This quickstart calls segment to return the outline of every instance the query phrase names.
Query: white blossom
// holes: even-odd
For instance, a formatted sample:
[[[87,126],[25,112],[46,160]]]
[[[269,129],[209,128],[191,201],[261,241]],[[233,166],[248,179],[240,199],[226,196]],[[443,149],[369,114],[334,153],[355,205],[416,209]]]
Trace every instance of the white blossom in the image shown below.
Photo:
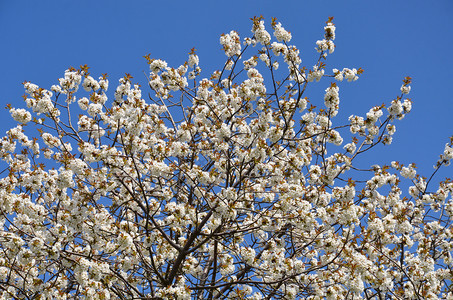
[[[14,109],[14,108],[10,110],[10,112],[15,121],[25,124],[31,121],[31,113],[24,109]]]

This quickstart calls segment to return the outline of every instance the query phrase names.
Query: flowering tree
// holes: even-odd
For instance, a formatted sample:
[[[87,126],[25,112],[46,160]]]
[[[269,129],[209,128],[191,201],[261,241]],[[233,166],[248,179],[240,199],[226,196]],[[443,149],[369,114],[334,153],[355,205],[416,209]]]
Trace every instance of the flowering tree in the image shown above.
[[[291,34],[272,19],[274,43],[261,18],[253,18],[252,38],[241,39],[236,31],[221,35],[220,42],[227,57],[223,70],[216,71],[207,79],[201,79],[198,55],[192,49],[187,62],[177,68],[168,67],[166,62],[146,56],[150,69],[146,94],[126,76],[120,80],[112,101],[107,101],[108,80],[106,74],[94,80],[86,66],[68,70],[49,91],[25,82],[27,110],[9,107],[12,116],[18,123],[0,142],[0,155],[7,166],[0,181],[0,290],[3,299],[287,299],[419,299],[452,298],[452,247],[453,183],[448,179],[432,188],[432,176],[453,158],[452,143],[447,144],[430,178],[418,175],[414,164],[405,166],[398,162],[366,169],[356,167],[356,158],[379,144],[390,144],[396,129],[393,122],[411,111],[411,101],[405,97],[410,92],[410,78],[405,78],[399,95],[386,106],[372,107],[365,117],[351,115],[347,124],[333,125],[339,109],[339,83],[344,80],[356,81],[362,70],[344,68],[326,72],[326,57],[334,51],[335,28],[331,18],[326,22],[324,39],[315,43],[319,58],[313,68],[302,67],[298,49],[290,44]],[[309,100],[305,95],[313,81],[329,80],[324,97]],[[86,92],[77,91],[81,84]]]

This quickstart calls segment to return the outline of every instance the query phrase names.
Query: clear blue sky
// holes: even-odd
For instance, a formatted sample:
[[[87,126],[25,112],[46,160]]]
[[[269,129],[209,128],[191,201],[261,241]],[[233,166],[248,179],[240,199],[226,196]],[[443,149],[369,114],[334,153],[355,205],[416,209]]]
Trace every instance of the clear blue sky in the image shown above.
[[[225,56],[220,50],[219,35],[235,29],[244,37],[250,35],[251,24],[250,17],[263,14],[270,29],[270,17],[276,17],[293,35],[293,43],[299,47],[304,65],[311,67],[315,62],[315,41],[322,38],[324,22],[332,15],[337,28],[336,52],[328,58],[328,68],[361,67],[366,71],[356,83],[341,85],[340,113],[346,117],[352,114],[365,114],[371,106],[387,103],[397,95],[404,76],[413,76],[411,97],[414,101],[413,110],[404,120],[396,123],[397,129],[392,146],[377,149],[374,159],[381,161],[399,160],[404,163],[416,162],[422,170],[430,172],[449,137],[453,134],[453,94],[449,91],[453,86],[453,60],[451,52],[453,48],[453,33],[452,28],[453,0],[371,1],[355,0],[283,1],[246,0],[220,1],[144,1],[68,0],[16,1],[0,0],[0,34],[2,41],[0,48],[0,103],[3,108],[8,102],[17,107],[23,107],[22,96],[24,92],[21,83],[26,80],[47,88],[56,83],[67,67],[88,64],[96,77],[107,72],[110,80],[110,93],[114,90],[118,79],[127,72],[133,75],[135,81],[144,84],[143,71],[149,72],[143,56],[150,52],[152,58],[162,58],[175,67],[187,59],[187,54],[193,46],[197,49],[204,76],[208,77],[211,71],[222,66]],[[14,124],[6,110],[0,109],[0,136]],[[322,81],[318,85],[321,91],[328,86],[329,81]],[[441,174],[448,177],[453,173],[451,167]]]

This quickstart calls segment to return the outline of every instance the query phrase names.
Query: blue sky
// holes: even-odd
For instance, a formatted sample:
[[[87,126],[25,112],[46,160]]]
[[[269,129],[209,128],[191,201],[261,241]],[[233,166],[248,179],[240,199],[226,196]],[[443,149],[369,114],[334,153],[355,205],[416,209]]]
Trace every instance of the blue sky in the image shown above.
[[[335,53],[327,58],[328,68],[361,67],[366,71],[357,82],[340,85],[340,113],[345,118],[351,114],[364,115],[372,106],[390,102],[398,93],[404,76],[413,76],[412,92],[413,110],[404,120],[396,123],[397,129],[392,146],[377,149],[369,159],[378,162],[397,160],[405,163],[416,162],[423,173],[432,172],[432,167],[453,132],[453,97],[449,89],[453,87],[452,26],[453,0],[373,1],[353,0],[285,1],[246,0],[238,1],[135,1],[77,0],[10,1],[0,0],[0,34],[2,41],[0,48],[0,88],[0,107],[10,103],[16,107],[24,107],[21,97],[24,93],[21,83],[26,80],[47,88],[56,83],[67,67],[88,64],[93,75],[109,74],[111,94],[119,78],[127,72],[134,76],[134,82],[144,83],[148,68],[143,56],[150,53],[152,58],[162,58],[175,67],[184,62],[191,47],[196,47],[204,76],[209,77],[210,72],[221,67],[225,60],[219,41],[219,35],[234,29],[243,37],[251,35],[251,16],[264,15],[269,29],[271,17],[276,17],[293,36],[292,42],[301,50],[302,64],[311,67],[316,62],[315,41],[323,37],[323,25],[329,16],[333,16],[337,28]],[[6,110],[0,110],[0,135],[15,124]],[[325,90],[330,81],[321,81],[318,85],[319,90]],[[451,176],[451,168],[443,170],[442,176]],[[323,94],[318,95],[321,102]]]

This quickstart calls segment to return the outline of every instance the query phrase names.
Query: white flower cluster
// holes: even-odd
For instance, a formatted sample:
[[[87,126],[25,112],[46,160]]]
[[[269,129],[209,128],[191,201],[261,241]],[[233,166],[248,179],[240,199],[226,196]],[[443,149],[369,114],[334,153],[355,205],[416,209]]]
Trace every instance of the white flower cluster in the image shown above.
[[[447,166],[450,165],[451,161],[453,158],[453,147],[452,143],[447,143],[445,146],[443,154],[440,155],[440,158],[437,163],[434,167],[437,168],[443,165]]]
[[[199,59],[198,55],[194,54],[190,54],[189,57],[188,64],[190,68],[194,67],[194,66],[199,64]]]
[[[252,30],[252,31],[257,42],[261,43],[263,45],[268,45],[270,42],[271,38],[270,34],[266,31],[263,20],[259,20],[259,18],[254,20],[254,24]],[[288,37],[286,34],[286,38]]]
[[[324,28],[325,33],[324,36],[325,38],[322,40],[318,40],[316,43],[317,47],[315,48],[318,52],[322,53],[328,51],[330,54],[334,52],[335,48],[335,44],[334,44],[333,40],[335,40],[335,29],[336,29],[333,23],[331,22],[327,22],[327,24]]]
[[[153,72],[155,74],[160,73],[158,72],[163,71],[167,68],[167,64],[165,61],[158,59],[156,59],[151,62],[149,66],[152,73]]]
[[[349,81],[356,81],[358,78],[357,73],[358,75],[358,71],[355,68],[351,69],[347,68],[343,68],[342,72],[337,69],[333,69],[333,72],[335,76],[335,79],[339,81],[343,81],[343,79],[347,79]]]
[[[286,45],[285,45],[281,43],[274,42],[270,45],[272,46],[272,50],[274,54],[274,55],[279,56],[281,54],[285,55],[287,53],[287,49]]]
[[[228,57],[230,57],[241,54],[241,44],[239,34],[235,31],[230,31],[230,33],[228,34],[223,34],[220,38],[220,43],[223,47],[223,49],[225,53]]]
[[[317,46],[316,49],[319,53],[320,52],[328,51],[330,54],[334,52],[335,48],[334,42],[330,40],[318,40],[316,43]]]
[[[11,110],[10,108],[10,113],[14,120],[20,123],[25,124],[31,121],[31,113],[24,109],[16,109],[12,108]]]
[[[312,82],[316,80],[318,82],[320,81],[324,74],[324,69],[319,69],[318,66],[314,66],[313,69],[314,70],[310,70],[308,76],[307,75],[307,80],[308,82]]]
[[[44,89],[37,89],[35,85],[27,82],[24,86],[27,92],[31,97],[25,99],[25,102],[28,108],[32,108],[33,112],[36,112],[38,115],[43,114],[47,114],[52,116],[56,118],[60,115],[60,110],[56,109],[52,100],[53,94],[52,92]]]
[[[92,77],[91,76],[87,76],[83,82],[82,85],[84,90],[88,92],[93,91],[95,92],[96,91],[101,87],[97,81]]]
[[[331,87],[327,88],[325,92],[324,101],[326,107],[335,111],[339,109],[339,101],[340,103],[339,94],[339,87],[335,85],[337,84],[332,84]]]
[[[49,148],[56,147],[60,146],[61,143],[59,138],[52,135],[52,134],[46,132],[42,134],[42,138],[44,142]]]
[[[198,65],[199,63],[199,59],[198,55],[195,54],[195,49],[193,48],[189,54],[188,66],[191,68],[193,68],[193,70],[189,72],[188,77],[189,80],[195,79],[196,76],[200,75],[201,71],[201,69]],[[188,70],[184,67],[186,66],[182,66],[178,69],[180,70],[179,74],[181,75],[185,73]]]
[[[392,117],[400,119],[404,118],[405,115],[411,111],[412,105],[410,100],[408,99],[403,100],[405,101],[401,101],[399,98],[394,100],[391,102],[391,106],[388,109],[388,111]]]
[[[416,173],[415,166],[412,164],[411,164],[407,167],[402,167],[401,172],[401,176],[405,177],[406,178],[413,179],[415,177]]]
[[[253,68],[257,66],[257,61],[256,57],[253,57],[249,59],[244,61],[243,63],[244,65],[244,69],[246,70],[250,70],[248,69]]]
[[[97,81],[92,77],[91,76],[87,76],[84,80],[82,84],[83,87],[85,91],[89,92],[92,91],[96,91],[100,89],[101,87],[101,83]],[[103,90],[105,86],[106,88],[106,83],[108,86],[108,82],[104,80],[103,81],[101,76],[100,79],[102,82]]]
[[[299,54],[301,52],[294,46],[292,45],[288,47],[287,51],[284,51],[284,59],[285,63],[287,63],[290,70],[294,68],[298,68],[301,61]]]
[[[290,42],[291,38],[292,38],[291,33],[287,31],[282,27],[281,23],[277,23],[273,28],[274,28],[274,35],[276,39],[280,42],[282,41],[286,42]]]
[[[69,69],[65,71],[64,78],[59,78],[59,84],[62,90],[62,93],[67,93],[72,90],[72,91],[76,92],[78,89],[82,81],[82,77],[81,72],[76,71],[72,69]]]

